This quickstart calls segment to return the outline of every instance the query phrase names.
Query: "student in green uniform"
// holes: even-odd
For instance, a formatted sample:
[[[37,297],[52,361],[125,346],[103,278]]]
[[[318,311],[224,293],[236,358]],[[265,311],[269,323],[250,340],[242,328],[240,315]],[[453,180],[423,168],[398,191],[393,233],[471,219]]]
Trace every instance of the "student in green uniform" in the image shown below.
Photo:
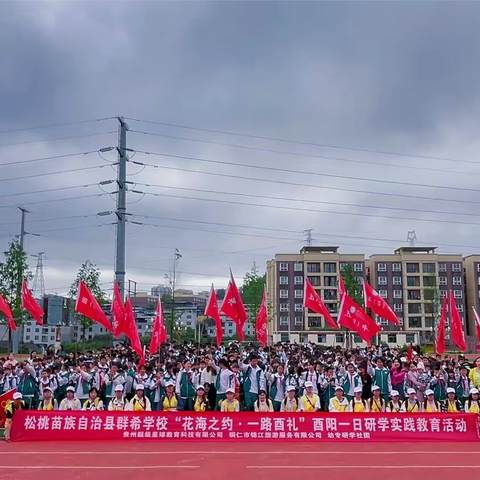
[[[23,401],[26,405],[28,409],[36,409],[38,404],[38,383],[36,377],[36,373],[33,367],[29,364],[25,363],[23,367],[23,373],[21,377],[17,388],[18,392],[22,394],[23,398]]]
[[[193,411],[194,406],[193,403],[196,393],[196,389],[193,382],[194,378],[194,374],[191,362],[187,360],[184,363],[184,368],[178,373],[176,383],[176,392],[179,394],[180,398],[178,409],[180,410]]]
[[[369,367],[368,373],[372,376],[373,380],[373,385],[380,387],[380,394],[386,405],[388,402],[390,397],[390,393],[392,389],[390,373],[389,369],[385,367],[385,361],[383,357],[379,357],[376,362],[376,367]]]
[[[243,386],[245,399],[245,409],[249,411],[253,411],[255,402],[258,400],[258,395],[260,390],[266,391],[266,384],[264,372],[262,370],[258,365],[258,356],[255,354],[251,354],[249,364],[244,364],[239,360],[238,366],[244,374],[243,378],[244,378]]]

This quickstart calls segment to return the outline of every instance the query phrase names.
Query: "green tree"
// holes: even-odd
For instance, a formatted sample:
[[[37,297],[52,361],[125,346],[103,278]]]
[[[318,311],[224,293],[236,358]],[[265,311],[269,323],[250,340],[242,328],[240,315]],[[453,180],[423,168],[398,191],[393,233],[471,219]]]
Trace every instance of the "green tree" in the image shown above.
[[[265,276],[259,276],[259,269],[254,261],[251,270],[245,274],[243,285],[240,290],[250,322],[255,323],[256,316],[260,306],[262,299],[266,281]]]
[[[177,309],[173,300],[173,296],[169,294],[164,294],[162,297],[162,304],[165,311],[164,318],[167,335],[170,335],[170,338],[175,335],[175,331],[178,330],[178,321],[183,313]]]
[[[341,270],[341,275],[343,279],[346,291],[353,299],[358,305],[363,307],[364,302],[363,295],[363,289],[358,277],[356,276],[352,264],[345,264]]]
[[[88,287],[98,302],[100,306],[104,305],[107,297],[101,286],[100,278],[101,273],[99,268],[89,260],[83,263],[78,273],[77,274],[75,282],[73,282],[70,288],[69,295],[71,299],[71,304],[74,305],[74,299],[76,299],[78,292],[78,284],[80,280]],[[82,329],[82,341],[86,341],[86,329],[94,323],[93,321],[82,315],[75,314],[75,317],[81,325]]]
[[[32,273],[28,270],[27,255],[22,248],[18,239],[14,239],[9,245],[8,250],[4,252],[4,262],[0,263],[0,293],[10,305],[12,310],[13,315],[17,324],[22,323],[21,294],[21,286],[23,281],[29,281],[32,277]],[[5,321],[3,316],[0,312],[0,318]]]
[[[425,314],[425,327],[431,328],[432,335],[431,339],[433,343],[435,339],[435,329],[441,309],[442,299],[437,283],[437,278],[434,273],[423,279],[425,289],[423,289]]]

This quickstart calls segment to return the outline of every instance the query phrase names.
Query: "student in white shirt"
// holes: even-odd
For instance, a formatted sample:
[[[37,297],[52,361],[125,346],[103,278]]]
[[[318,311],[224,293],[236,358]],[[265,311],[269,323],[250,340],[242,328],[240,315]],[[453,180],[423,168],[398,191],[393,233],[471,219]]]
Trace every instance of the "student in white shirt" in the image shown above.
[[[60,404],[59,409],[60,410],[81,410],[82,404],[81,406],[81,402],[75,395],[75,389],[73,386],[69,386],[66,391],[66,398],[63,399]]]
[[[272,412],[274,411],[273,404],[271,400],[267,398],[266,392],[264,390],[260,390],[259,393],[257,401],[254,404],[254,408],[255,412]]]
[[[287,390],[287,395],[281,403],[280,412],[300,412],[300,399],[296,395],[296,391],[295,386],[289,385],[286,390]]]

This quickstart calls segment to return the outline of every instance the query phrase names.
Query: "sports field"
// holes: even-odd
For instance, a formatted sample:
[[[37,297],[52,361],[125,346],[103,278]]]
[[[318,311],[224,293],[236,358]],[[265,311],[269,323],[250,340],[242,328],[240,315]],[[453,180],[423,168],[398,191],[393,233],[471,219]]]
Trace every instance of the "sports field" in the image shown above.
[[[140,474],[144,478],[170,478],[176,480],[224,480],[230,478],[236,480],[284,480],[288,479],[307,480],[328,476],[328,480],[343,480],[350,477],[359,480],[370,480],[373,476],[387,480],[403,480],[414,474],[423,480],[450,480],[454,474],[467,478],[480,478],[480,443],[341,443],[271,442],[172,442],[124,441],[103,443],[75,442],[61,443],[57,442],[0,444],[0,480],[37,480],[57,478],[68,476],[68,480],[133,480]]]

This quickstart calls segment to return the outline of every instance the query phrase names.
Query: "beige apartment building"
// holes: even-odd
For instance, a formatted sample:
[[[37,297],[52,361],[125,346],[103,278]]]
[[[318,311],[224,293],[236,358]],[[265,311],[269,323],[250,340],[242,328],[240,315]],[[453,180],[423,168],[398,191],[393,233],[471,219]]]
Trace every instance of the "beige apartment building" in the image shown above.
[[[272,341],[310,341],[327,345],[344,344],[345,332],[325,329],[325,321],[322,316],[303,310],[303,282],[306,275],[335,319],[338,313],[338,276],[343,264],[351,264],[361,281],[366,279],[389,304],[399,319],[400,325],[396,326],[382,318],[373,316],[382,329],[378,339],[392,346],[410,343],[433,343],[435,336],[435,326],[444,296],[452,289],[467,335],[467,341],[473,349],[476,339],[473,315],[467,313],[467,304],[470,312],[473,304],[480,313],[480,256],[463,257],[459,255],[438,254],[435,247],[401,247],[391,254],[373,255],[366,261],[364,254],[341,254],[338,247],[305,247],[297,254],[277,254],[274,259],[267,262],[267,284],[270,313],[269,333]],[[353,335],[353,345],[365,346],[357,335]],[[447,345],[449,341],[449,328],[447,323]]]

